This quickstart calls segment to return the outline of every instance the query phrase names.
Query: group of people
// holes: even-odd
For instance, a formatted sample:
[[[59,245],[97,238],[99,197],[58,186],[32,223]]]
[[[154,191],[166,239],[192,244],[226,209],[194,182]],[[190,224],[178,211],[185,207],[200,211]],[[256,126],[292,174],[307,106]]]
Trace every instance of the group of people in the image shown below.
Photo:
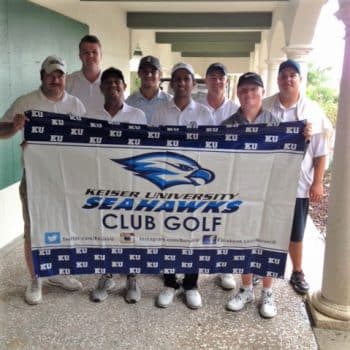
[[[0,138],[11,137],[24,127],[26,120],[24,111],[33,109],[105,120],[112,124],[125,122],[155,126],[164,125],[183,125],[190,126],[264,123],[308,119],[312,124],[312,130],[309,134],[310,139],[302,164],[298,186],[289,250],[293,268],[290,282],[297,293],[304,294],[310,289],[302,269],[302,244],[309,204],[309,201],[321,201],[323,193],[323,175],[328,151],[327,142],[327,133],[330,127],[329,121],[319,106],[301,94],[302,77],[299,63],[289,59],[279,65],[278,82],[279,92],[275,95],[264,99],[264,85],[260,76],[253,72],[247,72],[240,76],[237,86],[238,105],[226,97],[226,89],[228,81],[228,71],[222,63],[213,63],[207,69],[205,78],[208,93],[201,101],[193,101],[192,92],[196,84],[195,73],[192,66],[181,62],[173,65],[170,84],[173,92],[173,97],[160,88],[162,70],[158,57],[146,56],[141,59],[138,70],[141,83],[140,89],[125,100],[126,83],[122,71],[113,67],[101,71],[102,50],[100,40],[92,35],[87,35],[81,39],[79,46],[79,56],[82,63],[81,70],[68,75],[65,61],[58,56],[49,56],[43,61],[40,72],[41,85],[37,90],[20,97],[13,103],[0,120]],[[165,308],[172,304],[177,291],[183,288],[187,306],[196,309],[202,307],[202,299],[198,289],[198,274],[186,274],[180,283],[175,274],[164,274],[164,288],[157,297],[157,306]],[[25,292],[25,301],[33,305],[42,302],[42,281],[35,276],[32,260],[30,238],[30,220],[28,212],[25,169],[20,186],[20,193],[23,209],[25,258],[31,278]],[[254,275],[241,275],[242,285],[227,303],[227,310],[238,311],[255,298],[253,289]],[[263,277],[261,299],[259,310],[261,317],[271,318],[278,314],[272,291],[272,277]],[[94,301],[104,301],[115,286],[111,273],[101,276],[90,297]],[[126,277],[126,287],[125,300],[130,303],[137,303],[141,297],[141,290],[135,275],[131,274]],[[46,282],[71,291],[79,290],[83,287],[79,281],[71,276],[56,276],[47,278]],[[220,274],[221,286],[225,289],[236,289],[236,281],[233,274]]]

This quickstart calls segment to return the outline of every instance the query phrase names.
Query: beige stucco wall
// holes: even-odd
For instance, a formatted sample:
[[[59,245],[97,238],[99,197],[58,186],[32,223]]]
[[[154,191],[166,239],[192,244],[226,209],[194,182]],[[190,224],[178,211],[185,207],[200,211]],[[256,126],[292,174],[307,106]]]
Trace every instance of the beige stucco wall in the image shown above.
[[[155,31],[151,30],[131,30],[131,45],[133,49],[138,45],[141,49],[144,56],[150,54],[159,57],[163,68],[164,77],[168,77],[172,66],[176,63],[180,61],[188,63],[192,65],[199,76],[203,77],[207,68],[211,63],[219,61],[226,65],[229,71],[234,73],[238,73],[247,71],[249,67],[247,59],[243,58],[219,58],[215,57],[199,58],[181,57],[181,54],[177,52],[172,52],[170,44],[157,44],[155,41]]]
[[[129,71],[130,47],[130,31],[126,25],[126,15],[125,11],[121,9],[117,3],[107,2],[103,4],[96,2],[81,2],[78,0],[32,0],[32,2],[60,13],[88,25],[90,29],[90,34],[96,35],[101,41],[103,54],[102,68],[104,69],[113,66],[117,67],[124,72]],[[79,60],[78,53],[78,42],[77,45],[77,60]],[[125,74],[127,81],[129,75]]]

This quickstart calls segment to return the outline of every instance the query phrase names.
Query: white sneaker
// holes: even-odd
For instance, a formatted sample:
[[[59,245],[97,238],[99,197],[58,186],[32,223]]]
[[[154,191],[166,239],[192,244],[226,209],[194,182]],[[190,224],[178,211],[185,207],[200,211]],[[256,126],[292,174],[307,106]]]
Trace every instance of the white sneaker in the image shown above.
[[[236,287],[236,282],[234,278],[233,274],[230,273],[220,274],[220,283],[222,288],[225,289],[229,290],[237,288]]]
[[[47,284],[60,287],[61,288],[70,291],[77,291],[82,289],[83,287],[80,281],[72,277],[65,275],[63,276],[59,275],[57,276],[51,277],[47,279]]]
[[[246,304],[253,301],[255,297],[254,296],[253,289],[248,289],[240,288],[239,292],[230,299],[226,305],[226,308],[231,311],[238,311],[242,309],[245,305]]]
[[[258,285],[262,279],[263,278],[259,276],[254,274],[253,277],[252,281],[253,285],[254,286]]]
[[[95,302],[100,302],[105,300],[108,296],[108,292],[109,292],[115,287],[115,283],[112,278],[112,274],[103,274],[99,279],[96,289],[94,289],[91,293],[91,300]]]
[[[24,298],[27,303],[31,305],[35,305],[41,303],[42,299],[42,284],[40,279],[32,279],[27,286],[25,292]]]
[[[137,282],[136,276],[129,276],[128,278],[127,276],[126,287],[126,291],[125,300],[129,303],[135,303],[141,300],[141,290]]]
[[[193,309],[197,309],[201,307],[202,305],[202,299],[200,294],[198,290],[196,289],[185,290],[185,296],[186,304],[189,308]]]
[[[272,318],[276,316],[277,314],[277,310],[272,291],[268,291],[262,290],[261,295],[261,300],[259,310],[260,315],[265,318]]]
[[[157,300],[157,304],[159,307],[166,308],[170,305],[171,305],[174,299],[176,293],[176,289],[174,288],[169,287],[165,287],[160,293],[158,296]]]

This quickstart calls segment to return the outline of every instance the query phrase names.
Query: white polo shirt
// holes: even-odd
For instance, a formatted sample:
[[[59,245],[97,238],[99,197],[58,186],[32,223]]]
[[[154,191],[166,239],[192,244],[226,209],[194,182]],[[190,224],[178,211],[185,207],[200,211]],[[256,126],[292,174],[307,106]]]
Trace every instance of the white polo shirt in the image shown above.
[[[173,99],[165,104],[163,104],[157,107],[151,120],[151,126],[170,125],[179,125],[195,127],[199,125],[214,125],[214,120],[212,115],[208,108],[203,105],[192,100],[190,102],[182,112],[175,104]]]
[[[67,92],[64,92],[63,98],[58,101],[53,101],[47,98],[42,92],[40,88],[28,94],[22,96],[16,99],[0,120],[2,122],[12,122],[16,114],[22,114],[29,110],[37,110],[61,114],[71,114],[77,116],[85,116],[86,111],[84,106],[81,101],[77,98],[68,94]],[[21,129],[22,135],[22,140],[24,137],[24,133]],[[22,157],[22,165],[24,165]]]
[[[301,120],[306,119],[312,123],[312,132],[316,134],[321,132],[327,134],[332,133],[333,126],[330,121],[322,109],[319,104],[305,96],[300,96],[295,106],[292,106],[293,110],[292,117],[296,119],[293,120]],[[286,114],[291,112],[282,105],[279,99],[279,93],[277,93],[269,97],[263,99],[263,108],[271,111],[274,116],[284,121],[292,120],[294,119],[285,119],[288,118]]]
[[[12,122],[15,115],[18,114],[24,114],[25,111],[32,110],[38,110],[62,114],[72,114],[78,116],[85,116],[86,111],[84,106],[81,101],[77,98],[71,95],[66,92],[64,92],[63,98],[59,101],[53,101],[47,98],[42,92],[40,88],[28,94],[22,96],[16,99],[1,119],[2,122]]]
[[[82,71],[77,71],[67,76],[66,83],[66,91],[72,95],[77,97],[81,100],[85,107],[87,112],[88,116],[95,112],[96,110],[100,110],[104,103],[104,97],[100,90],[101,77],[102,73],[101,71],[98,78],[93,82],[88,81],[84,75]]]
[[[204,105],[209,109],[213,116],[215,125],[219,125],[225,120],[235,113],[236,113],[239,108],[239,105],[237,104],[225,97],[225,98],[222,104],[216,109],[209,105],[208,101],[206,96],[205,96],[198,100],[198,102]]]
[[[93,115],[89,115],[89,117],[96,119],[107,121],[111,124],[127,123],[136,124],[147,124],[145,113],[139,109],[134,107],[130,106],[124,102],[122,108],[115,115],[111,116],[107,110],[103,107]]]
[[[297,198],[309,198],[309,191],[313,181],[314,174],[313,159],[319,157],[328,155],[328,147],[326,135],[322,131],[321,127],[316,125],[316,129],[317,133],[313,134],[307,148],[302,162],[297,191]],[[297,104],[288,108],[284,107],[279,101],[279,99],[275,97],[271,104],[271,97],[265,100],[265,104],[273,115],[284,122],[295,121],[303,118],[314,121],[318,118],[321,124],[323,116],[322,114],[312,114],[312,118],[309,118],[309,115],[300,115],[300,109]],[[315,103],[311,102],[310,110],[314,107]],[[312,109],[316,112],[316,108]]]

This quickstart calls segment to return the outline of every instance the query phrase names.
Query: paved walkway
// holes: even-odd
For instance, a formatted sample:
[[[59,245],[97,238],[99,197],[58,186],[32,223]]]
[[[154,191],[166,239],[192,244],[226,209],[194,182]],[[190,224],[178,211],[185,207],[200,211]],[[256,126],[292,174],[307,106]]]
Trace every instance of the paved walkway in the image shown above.
[[[89,293],[96,283],[96,276],[81,276],[84,287],[83,292],[69,293],[50,286],[44,286],[44,296],[42,304],[35,306],[28,306],[22,299],[28,276],[24,266],[22,239],[18,239],[9,246],[0,251],[0,264],[1,268],[0,291],[1,319],[0,349],[109,349],[150,349],[184,349],[257,349],[308,349],[335,350],[349,349],[350,338],[348,333],[319,331],[316,338],[308,318],[302,297],[295,294],[286,280],[276,280],[274,289],[278,307],[278,315],[272,320],[264,320],[258,315],[257,306],[261,286],[254,289],[257,300],[238,313],[225,311],[225,303],[232,293],[223,290],[217,285],[217,276],[200,276],[200,287],[204,304],[201,309],[194,311],[187,308],[182,301],[182,295],[178,296],[174,304],[167,309],[160,309],[154,306],[154,299],[163,284],[158,276],[141,276],[140,281],[143,293],[141,302],[134,305],[125,304],[123,297],[124,276],[116,276],[117,288],[105,302],[95,304],[89,301]],[[323,241],[313,227],[309,225],[307,232],[305,269],[314,289],[319,289],[321,278],[323,254]]]

